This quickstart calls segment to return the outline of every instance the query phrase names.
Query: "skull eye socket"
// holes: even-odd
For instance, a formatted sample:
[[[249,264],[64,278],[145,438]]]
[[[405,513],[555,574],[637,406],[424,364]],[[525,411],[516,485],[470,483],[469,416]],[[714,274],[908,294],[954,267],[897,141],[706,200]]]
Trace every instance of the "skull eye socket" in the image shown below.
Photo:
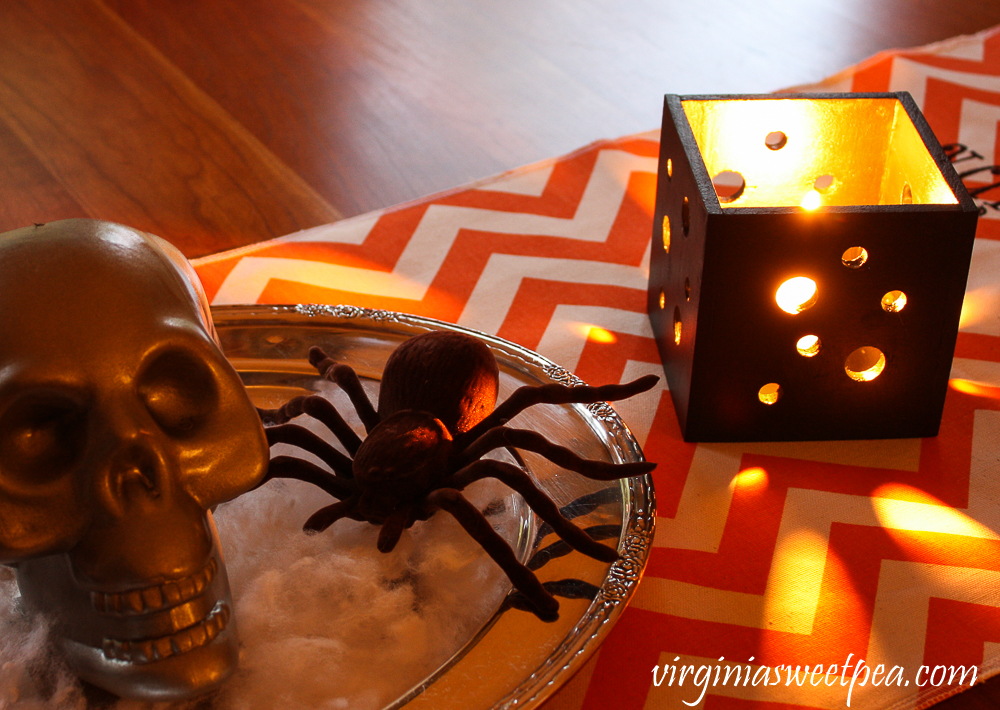
[[[71,469],[83,450],[86,439],[86,412],[77,402],[39,393],[21,398],[11,404],[0,418],[0,468],[3,474],[23,483],[43,484],[56,480]]]
[[[178,437],[196,434],[217,407],[218,391],[212,371],[207,363],[193,354],[174,350],[169,350],[158,355],[142,375],[139,387],[139,394],[147,409],[160,427],[169,434]]]

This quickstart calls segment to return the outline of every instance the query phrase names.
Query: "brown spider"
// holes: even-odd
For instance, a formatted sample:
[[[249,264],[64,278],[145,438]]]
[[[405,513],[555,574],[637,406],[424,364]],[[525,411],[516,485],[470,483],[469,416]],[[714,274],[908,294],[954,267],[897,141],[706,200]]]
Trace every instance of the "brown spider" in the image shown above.
[[[595,480],[611,480],[649,473],[656,465],[645,462],[615,464],[584,459],[532,431],[504,426],[508,420],[534,404],[590,403],[623,399],[650,389],[659,378],[650,375],[626,384],[596,387],[553,384],[521,387],[495,409],[499,376],[498,364],[485,343],[462,333],[435,331],[408,339],[394,350],[384,367],[377,410],[370,403],[353,368],[332,360],[318,347],[311,348],[308,358],[321,376],[338,384],[346,392],[369,435],[362,441],[328,400],[318,395],[295,397],[277,410],[260,410],[269,444],[288,443],[314,454],[331,468],[334,473],[291,455],[272,458],[266,479],[293,478],[316,484],[339,501],[316,511],[303,526],[306,531],[319,533],[343,517],[382,525],[376,545],[381,552],[391,552],[405,529],[441,510],[450,513],[504,571],[516,588],[533,604],[538,617],[550,621],[558,617],[558,603],[492,527],[481,512],[463,497],[461,490],[478,479],[494,477],[522,495],[527,504],[572,548],[601,561],[617,560],[617,551],[598,542],[561,515],[557,505],[516,465],[480,457],[495,449],[514,447],[538,453],[560,466]],[[324,424],[351,455],[351,459],[302,426],[285,422],[306,413]]]

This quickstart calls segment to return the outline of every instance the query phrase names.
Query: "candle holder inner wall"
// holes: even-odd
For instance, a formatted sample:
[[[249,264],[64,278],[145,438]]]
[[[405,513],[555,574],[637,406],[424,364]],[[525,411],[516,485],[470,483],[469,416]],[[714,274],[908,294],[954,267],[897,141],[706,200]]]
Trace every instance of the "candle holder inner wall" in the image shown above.
[[[757,441],[892,438],[936,436],[940,423],[976,229],[977,209],[910,96],[900,93],[665,97],[647,307],[682,432],[686,441]]]

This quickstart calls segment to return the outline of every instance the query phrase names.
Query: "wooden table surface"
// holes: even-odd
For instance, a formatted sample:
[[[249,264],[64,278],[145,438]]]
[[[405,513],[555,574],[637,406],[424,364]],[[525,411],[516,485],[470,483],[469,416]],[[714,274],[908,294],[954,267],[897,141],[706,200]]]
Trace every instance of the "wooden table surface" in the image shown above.
[[[165,236],[193,256],[266,239],[404,201],[575,149],[591,141],[657,128],[664,93],[755,93],[816,81],[883,49],[918,45],[1000,24],[999,0],[700,0],[200,0],[2,0],[0,14],[0,231],[71,216],[93,216],[121,222]]]
[[[883,49],[923,44],[1000,25],[998,0],[625,0],[137,0],[1,0],[0,13],[0,231],[78,215],[119,221],[167,237],[192,257],[267,239],[414,198],[577,148],[591,141],[659,127],[663,93],[755,93],[818,80]],[[1000,707],[999,678],[942,704],[966,707]]]

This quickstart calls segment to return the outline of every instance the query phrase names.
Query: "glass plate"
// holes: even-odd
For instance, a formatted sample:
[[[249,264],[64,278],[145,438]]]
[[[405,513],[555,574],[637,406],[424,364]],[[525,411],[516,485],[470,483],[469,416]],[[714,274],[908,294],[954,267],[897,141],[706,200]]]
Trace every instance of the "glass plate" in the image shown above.
[[[413,710],[466,710],[537,707],[578,670],[601,643],[625,607],[642,574],[652,542],[655,507],[652,482],[648,476],[610,482],[593,481],[564,471],[539,456],[523,454],[526,466],[539,485],[579,526],[601,532],[609,544],[617,541],[621,558],[611,566],[567,549],[515,494],[505,490],[510,503],[500,503],[491,521],[543,582],[566,580],[565,588],[579,598],[560,598],[560,619],[548,624],[503,602],[511,584],[502,573],[492,576],[492,606],[487,616],[458,640],[440,665],[404,682],[406,689],[383,707]],[[519,386],[551,383],[580,384],[577,377],[533,352],[504,340],[430,319],[350,306],[308,306],[223,306],[212,309],[222,347],[243,378],[257,406],[274,408],[297,394],[320,391],[332,397],[329,383],[320,380],[305,358],[310,346],[319,345],[334,359],[354,366],[374,402],[382,369],[389,354],[404,339],[433,329],[472,333],[490,346],[501,368],[500,402]],[[609,404],[588,405],[535,405],[516,417],[511,425],[534,430],[587,458],[622,463],[642,460],[641,448]],[[350,406],[343,397],[335,402],[342,414],[358,427]],[[487,490],[478,505],[488,505],[496,490]]]

